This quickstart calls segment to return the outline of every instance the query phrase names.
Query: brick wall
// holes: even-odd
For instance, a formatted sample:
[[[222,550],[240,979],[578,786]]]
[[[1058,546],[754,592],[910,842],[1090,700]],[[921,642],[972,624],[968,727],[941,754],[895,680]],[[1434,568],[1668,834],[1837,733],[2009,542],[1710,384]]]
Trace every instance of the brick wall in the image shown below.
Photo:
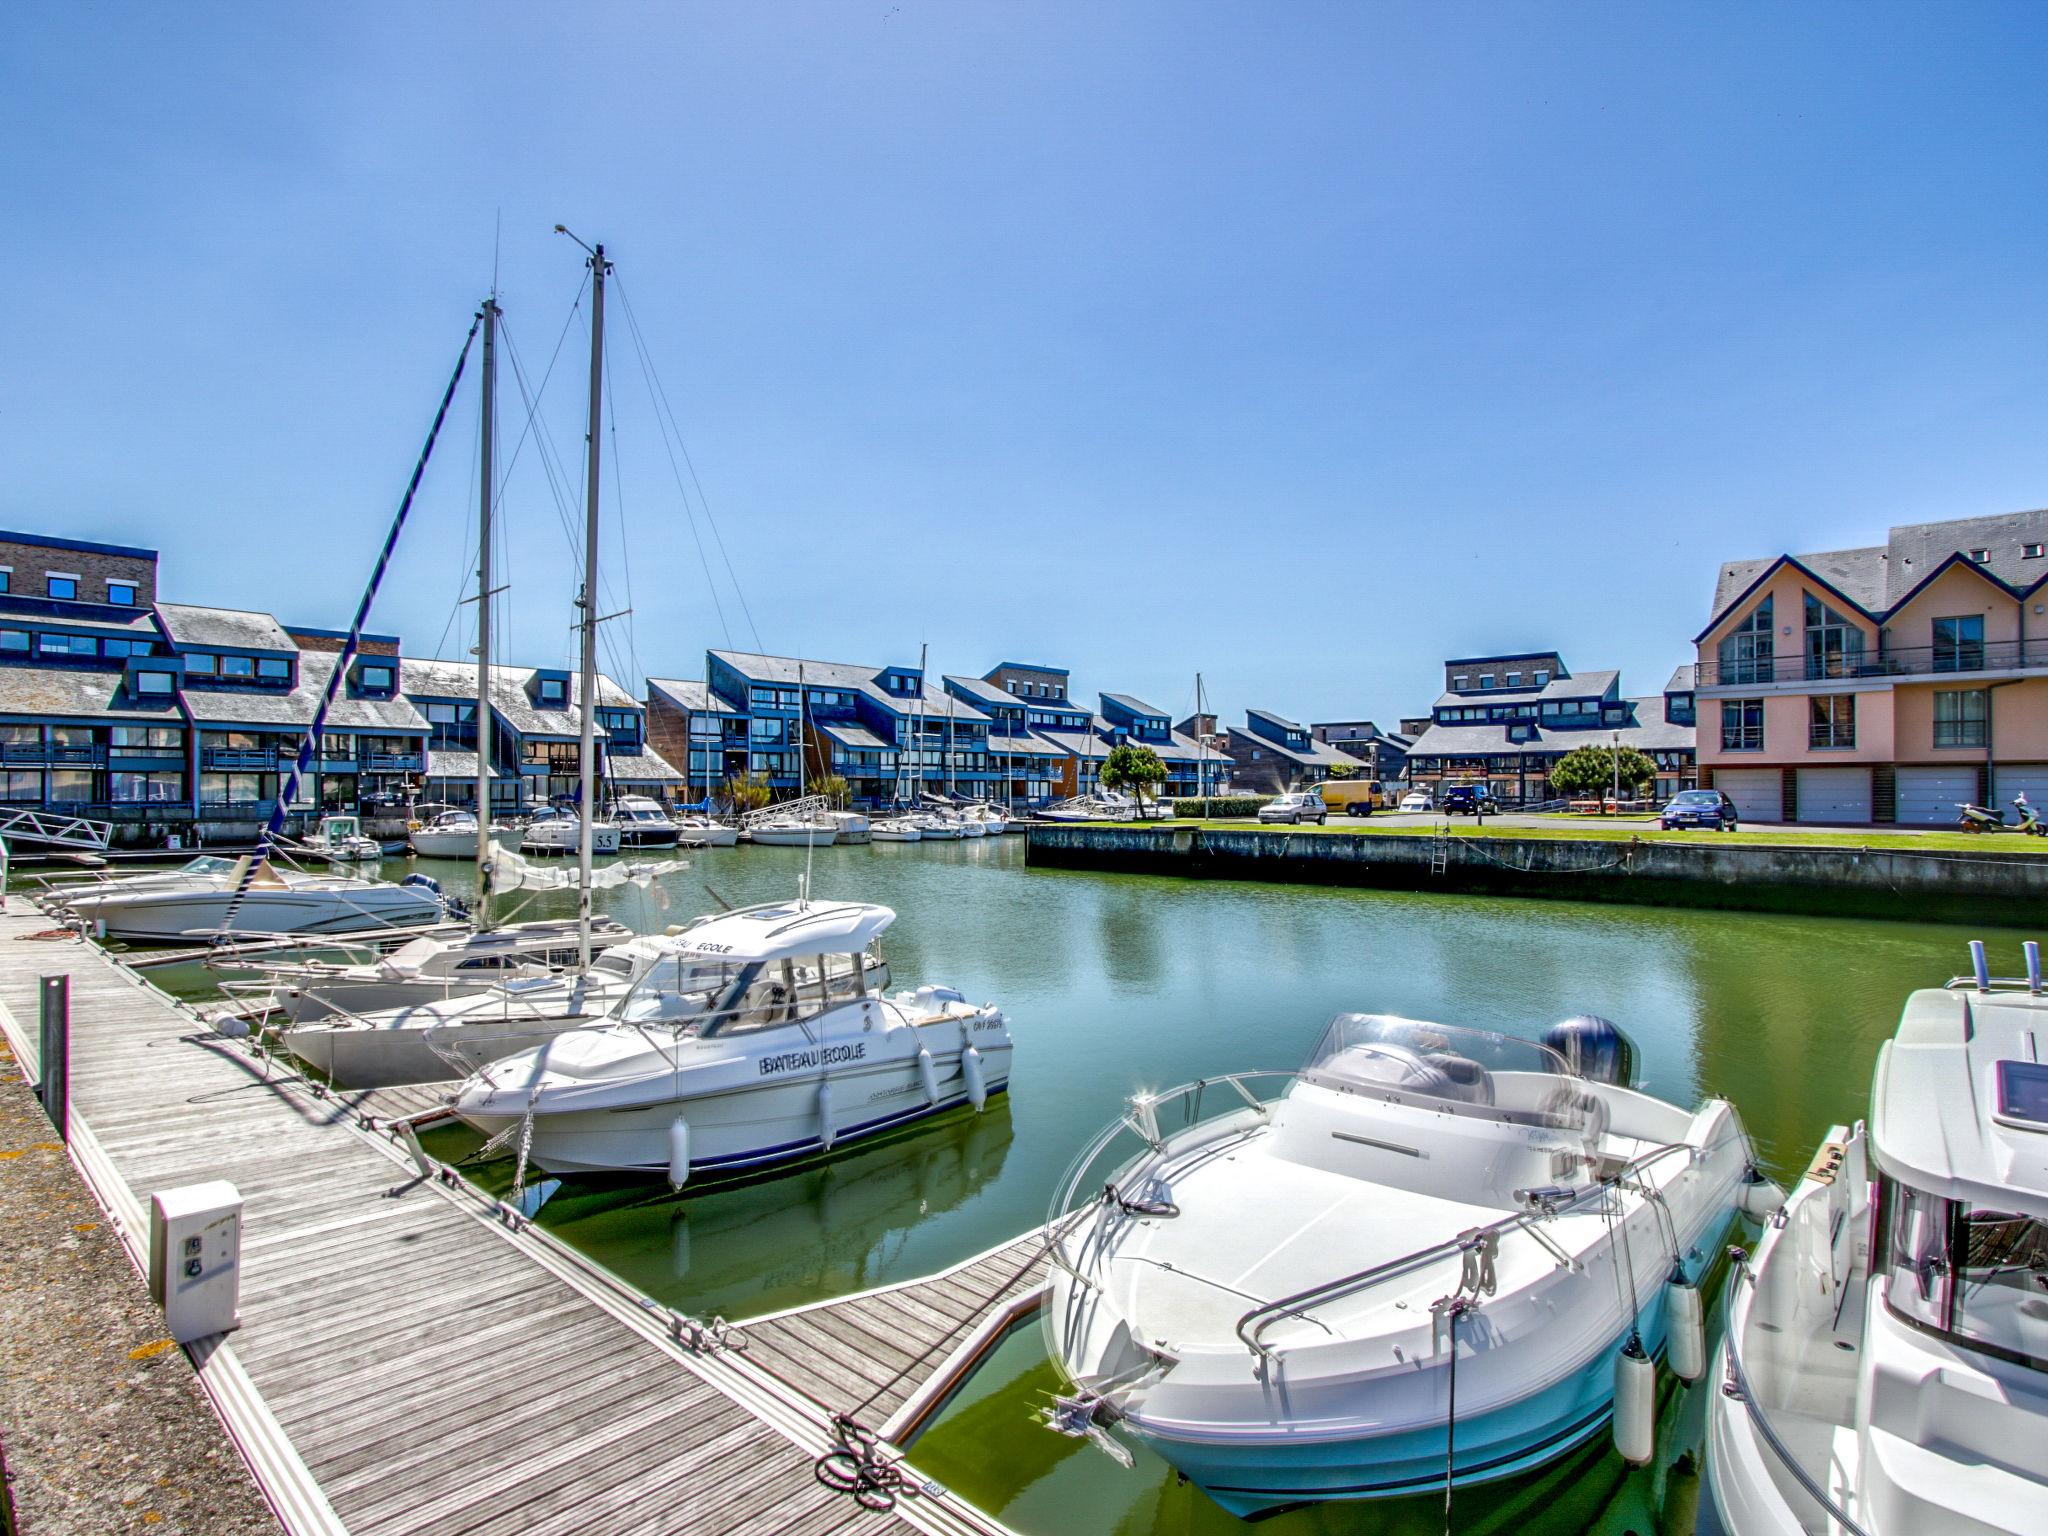
[[[74,573],[79,579],[78,598],[90,602],[106,602],[108,580],[135,582],[138,607],[148,607],[156,601],[156,556],[143,557],[87,550],[49,547],[12,540],[0,540],[0,566],[11,567],[10,592],[17,596],[40,597],[46,595],[46,572]]]
[[[326,654],[339,654],[345,646],[345,638],[303,632],[287,628],[287,632],[294,643],[305,651]],[[396,657],[401,654],[401,641],[395,638],[364,637],[358,648],[358,655]]]

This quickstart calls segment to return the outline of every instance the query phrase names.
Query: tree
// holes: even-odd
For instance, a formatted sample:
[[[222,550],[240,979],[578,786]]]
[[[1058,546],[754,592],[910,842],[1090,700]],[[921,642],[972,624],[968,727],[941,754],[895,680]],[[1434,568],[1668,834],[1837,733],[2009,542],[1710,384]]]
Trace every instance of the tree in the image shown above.
[[[765,775],[751,775],[729,778],[724,787],[726,799],[733,812],[743,812],[763,808],[774,798],[771,787]]]
[[[1604,795],[1612,791],[1617,777],[1624,790],[1637,791],[1654,781],[1657,771],[1652,760],[1634,747],[1621,747],[1618,752],[1613,747],[1588,745],[1574,750],[1559,758],[1549,770],[1550,784],[1555,791],[1566,796]]]
[[[1167,775],[1163,762],[1151,748],[1126,742],[1113,748],[1104,761],[1098,777],[1104,789],[1130,789],[1135,792],[1141,807]]]
[[[811,780],[806,789],[807,794],[825,796],[836,806],[844,806],[847,802],[849,787],[846,780],[837,774],[827,774]]]

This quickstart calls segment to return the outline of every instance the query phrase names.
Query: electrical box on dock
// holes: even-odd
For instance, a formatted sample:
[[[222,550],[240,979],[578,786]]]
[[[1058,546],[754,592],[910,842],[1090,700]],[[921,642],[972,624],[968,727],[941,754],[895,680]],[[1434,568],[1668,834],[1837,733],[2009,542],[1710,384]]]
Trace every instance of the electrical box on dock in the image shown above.
[[[172,1339],[182,1344],[239,1327],[238,1313],[242,1200],[235,1186],[223,1180],[163,1191],[152,1196],[149,1280],[152,1297],[163,1309]]]

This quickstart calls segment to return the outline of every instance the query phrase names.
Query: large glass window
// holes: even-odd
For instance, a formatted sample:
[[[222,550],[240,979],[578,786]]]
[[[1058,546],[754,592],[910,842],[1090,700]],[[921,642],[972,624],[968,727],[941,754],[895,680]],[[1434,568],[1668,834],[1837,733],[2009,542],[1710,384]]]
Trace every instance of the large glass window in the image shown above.
[[[91,804],[97,802],[94,787],[95,773],[88,769],[53,769],[49,775],[49,798],[52,803]]]
[[[715,740],[723,734],[719,716],[706,714],[692,714],[689,718],[689,733],[693,738]]]
[[[20,629],[0,628],[0,652],[11,652],[26,653],[30,647],[30,636],[28,631]]]
[[[756,718],[751,721],[750,731],[751,739],[757,743],[779,742],[783,740],[784,732],[784,723],[779,718]]]
[[[1982,670],[1985,661],[1983,616],[1979,615],[1938,618],[1933,621],[1933,670],[1941,672]]]
[[[255,667],[253,658],[245,656],[223,655],[218,659],[218,668],[220,676],[232,678],[249,678],[254,675]]]
[[[1937,1329],[1947,1327],[1950,1273],[1949,1244],[1950,1202],[1905,1186],[1890,1184],[1885,1191],[1887,1206],[1885,1260],[1891,1307],[1909,1319]]]
[[[231,773],[206,773],[201,775],[201,803],[210,806],[251,806],[274,800],[276,793],[277,777],[273,774]]]
[[[185,798],[184,775],[176,772],[150,773],[117,771],[110,775],[111,799],[114,804],[150,803],[155,804],[182,802]]]
[[[159,757],[183,752],[186,732],[180,727],[116,725],[110,729],[110,746],[113,757]]]
[[[99,653],[99,643],[96,637],[45,632],[37,636],[38,655],[57,657],[96,657]]]
[[[1762,750],[1763,745],[1763,701],[1759,699],[1722,701],[1722,748],[1728,751]]]
[[[1773,597],[1767,595],[1754,611],[1719,643],[1719,681],[1723,684],[1738,684],[1768,681],[1772,678],[1774,651]]]
[[[1806,653],[1806,675],[1809,679],[1854,676],[1862,670],[1865,634],[1854,623],[1811,593],[1804,594]]]
[[[1988,739],[1988,692],[1982,689],[1938,690],[1934,694],[1933,746],[1938,747],[1984,747]]]
[[[279,658],[262,658],[257,661],[257,677],[267,681],[289,681],[292,673],[291,663],[287,660]]]
[[[43,775],[37,771],[0,771],[0,803],[17,804],[40,804],[43,798]]]
[[[1848,748],[1855,746],[1855,695],[1814,695],[1809,702],[1809,744],[1813,749]]]

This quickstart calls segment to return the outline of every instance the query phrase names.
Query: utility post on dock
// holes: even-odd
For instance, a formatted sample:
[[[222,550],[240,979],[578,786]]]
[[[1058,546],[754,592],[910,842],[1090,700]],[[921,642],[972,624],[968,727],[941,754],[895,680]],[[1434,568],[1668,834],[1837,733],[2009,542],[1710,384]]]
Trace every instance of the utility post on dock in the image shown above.
[[[39,1031],[36,1094],[62,1142],[70,1142],[69,1075],[70,976],[66,974],[42,975],[39,985]]]

